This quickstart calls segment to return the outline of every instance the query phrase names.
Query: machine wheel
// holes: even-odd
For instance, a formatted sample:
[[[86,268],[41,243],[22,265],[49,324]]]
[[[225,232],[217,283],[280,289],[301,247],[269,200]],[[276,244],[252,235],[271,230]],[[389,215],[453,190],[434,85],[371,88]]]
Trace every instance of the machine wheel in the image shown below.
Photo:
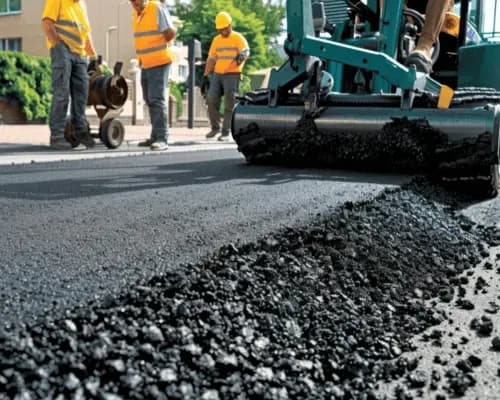
[[[99,128],[99,134],[101,141],[105,144],[107,148],[114,149],[119,147],[122,143],[124,139],[125,129],[123,124],[119,120],[115,119],[110,119],[102,122]]]
[[[499,164],[491,166],[491,173],[490,177],[489,188],[487,189],[488,193],[485,194],[489,195],[487,196],[492,198],[497,196],[500,185],[500,177]]]
[[[247,162],[251,164],[264,164],[271,159],[272,155],[268,150],[266,141],[260,136],[258,126],[252,122],[246,129],[242,129],[236,134],[232,134],[238,146],[238,150],[244,155]]]

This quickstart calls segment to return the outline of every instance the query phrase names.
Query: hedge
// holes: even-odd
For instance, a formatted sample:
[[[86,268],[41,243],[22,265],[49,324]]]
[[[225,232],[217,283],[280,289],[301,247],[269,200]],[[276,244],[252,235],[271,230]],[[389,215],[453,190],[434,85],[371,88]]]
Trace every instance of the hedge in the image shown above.
[[[28,121],[38,120],[43,121],[47,121],[49,115],[52,96],[51,75],[51,70],[50,59],[47,57],[31,56],[23,52],[5,51],[0,51],[0,99],[5,99],[11,104],[18,104]],[[176,114],[178,118],[182,113],[182,84],[177,84],[170,81],[170,93],[177,99],[177,107]],[[111,73],[109,69],[104,72]]]
[[[6,99],[9,103],[13,104],[17,103],[28,121],[37,120],[41,120],[46,121],[49,114],[51,98],[51,78],[50,61],[48,57],[39,57],[27,55],[26,53],[9,51],[0,51],[0,98]]]

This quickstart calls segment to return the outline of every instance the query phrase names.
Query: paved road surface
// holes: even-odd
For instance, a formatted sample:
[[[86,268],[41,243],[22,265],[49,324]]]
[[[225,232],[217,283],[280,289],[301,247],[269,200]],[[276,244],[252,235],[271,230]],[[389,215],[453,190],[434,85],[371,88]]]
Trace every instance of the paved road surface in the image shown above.
[[[113,293],[132,284],[138,278],[152,275],[186,262],[193,262],[221,246],[235,240],[249,241],[278,227],[305,222],[332,207],[348,200],[355,201],[375,195],[385,188],[407,181],[407,176],[380,176],[333,171],[249,166],[235,149],[226,150],[155,154],[138,157],[127,157],[3,166],[0,173],[0,248],[2,259],[0,267],[0,313],[4,322],[32,321],[42,312],[56,313],[65,308]]]

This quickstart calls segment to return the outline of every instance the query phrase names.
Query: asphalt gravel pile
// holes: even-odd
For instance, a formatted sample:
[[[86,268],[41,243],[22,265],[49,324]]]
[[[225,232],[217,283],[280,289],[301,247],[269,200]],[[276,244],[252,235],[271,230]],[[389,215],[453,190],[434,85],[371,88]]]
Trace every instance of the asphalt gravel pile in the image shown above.
[[[275,159],[282,163],[302,164],[335,167],[341,168],[386,171],[409,172],[426,172],[435,165],[435,149],[444,146],[446,139],[445,135],[434,129],[424,120],[395,119],[390,123],[386,124],[381,131],[351,132],[326,133],[319,130],[314,121],[315,116],[306,114],[298,123],[296,128],[292,132],[288,131],[269,140],[265,138],[270,151]]]
[[[356,204],[348,203],[302,229],[294,227],[270,234],[255,243],[230,243],[198,264],[186,265],[138,284],[118,297],[67,312],[65,316],[17,331],[5,331],[0,334],[0,399],[143,399],[376,399],[378,382],[406,377],[406,387],[398,386],[397,398],[411,398],[408,390],[426,385],[442,385],[451,396],[466,393],[467,387],[474,384],[473,369],[466,364],[450,370],[449,376],[429,381],[418,372],[418,360],[401,356],[405,350],[414,350],[409,338],[446,319],[445,315],[429,306],[427,300],[447,301],[459,285],[461,272],[473,269],[486,254],[485,234],[468,219],[455,215],[450,207],[436,203],[412,190],[385,191],[374,200]],[[471,329],[489,329],[487,321],[478,320]],[[488,232],[487,239],[500,241],[496,232]]]

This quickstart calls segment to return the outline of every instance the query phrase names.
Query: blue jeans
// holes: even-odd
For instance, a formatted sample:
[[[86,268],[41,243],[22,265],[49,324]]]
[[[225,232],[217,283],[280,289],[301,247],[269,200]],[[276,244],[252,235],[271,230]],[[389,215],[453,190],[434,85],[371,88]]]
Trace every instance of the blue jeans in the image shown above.
[[[56,46],[50,49],[52,76],[52,84],[53,94],[49,119],[49,125],[52,138],[63,138],[65,128],[69,102],[71,97],[71,108],[70,112],[72,125],[75,132],[87,131],[87,123],[85,115],[85,110],[87,102],[89,87],[89,78],[87,70],[88,64],[85,58],[70,52],[68,47],[60,41]]]
[[[170,64],[167,64],[147,69],[142,69],[141,74],[141,84],[143,92],[143,98],[148,108],[151,121],[152,129],[150,138],[153,142],[158,141],[167,142],[168,138],[168,130],[167,109],[168,103],[166,98],[166,94],[168,83]]]

